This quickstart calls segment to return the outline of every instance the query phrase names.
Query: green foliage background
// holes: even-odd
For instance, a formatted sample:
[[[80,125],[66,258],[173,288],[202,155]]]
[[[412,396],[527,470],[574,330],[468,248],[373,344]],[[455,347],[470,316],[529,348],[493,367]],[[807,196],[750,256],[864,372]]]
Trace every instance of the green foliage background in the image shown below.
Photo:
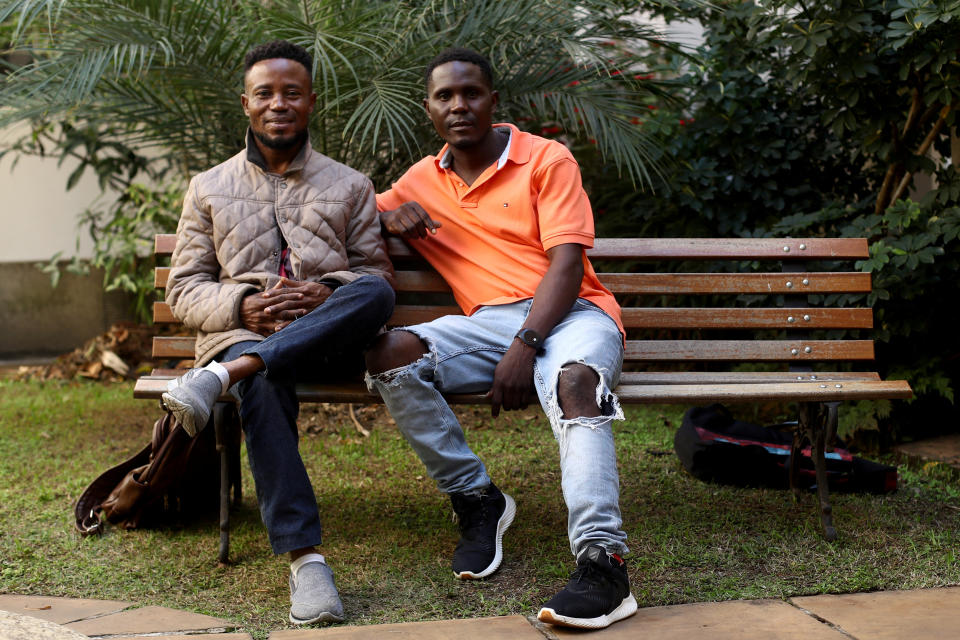
[[[652,184],[657,146],[647,131],[631,126],[641,99],[664,94],[658,82],[613,72],[633,65],[633,53],[652,40],[671,50],[677,49],[634,16],[634,3],[609,0],[479,0],[468,4],[446,0],[293,0],[221,2],[217,0],[1,0],[0,5],[0,65],[5,72],[0,85],[0,126],[25,119],[33,123],[33,133],[1,153],[51,155],[80,161],[66,183],[69,189],[89,170],[120,195],[109,208],[84,212],[79,223],[94,241],[94,265],[106,268],[106,286],[133,292],[140,317],[148,321],[153,287],[150,237],[156,232],[174,230],[179,209],[175,195],[192,175],[222,161],[242,149],[246,121],[239,104],[243,56],[252,45],[281,37],[305,46],[315,59],[314,84],[319,99],[311,124],[311,143],[320,151],[368,174],[381,189],[439,143],[422,110],[423,64],[450,45],[470,46],[490,55],[501,96],[499,117],[533,127],[562,120],[575,137],[593,142],[600,154],[635,184]],[[56,276],[61,255],[42,267]]]
[[[661,64],[684,85],[685,101],[678,107],[652,103],[640,125],[664,140],[658,158],[667,169],[654,191],[624,188],[613,170],[583,161],[600,229],[609,234],[669,236],[841,236],[870,238],[872,256],[857,267],[872,274],[874,291],[869,297],[847,296],[845,303],[874,305],[878,362],[884,376],[909,380],[920,399],[889,422],[890,403],[863,403],[846,415],[846,431],[883,428],[882,439],[952,424],[960,347],[948,301],[957,296],[960,175],[951,160],[950,129],[955,127],[960,85],[960,2],[923,0],[840,0],[827,3],[782,2],[720,2],[708,7],[681,2],[657,12],[669,20],[697,19],[706,28],[696,63],[654,49],[649,67]],[[908,199],[915,175],[931,178],[935,187],[917,203]]]

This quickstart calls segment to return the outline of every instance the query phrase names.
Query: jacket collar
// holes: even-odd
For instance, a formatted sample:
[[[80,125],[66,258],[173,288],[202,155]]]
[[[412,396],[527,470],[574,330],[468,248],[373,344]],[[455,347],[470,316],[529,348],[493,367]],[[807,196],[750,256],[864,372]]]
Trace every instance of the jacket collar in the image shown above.
[[[253,135],[252,131],[248,126],[246,134],[246,160],[259,168],[266,173],[270,173]],[[309,134],[302,147],[283,175],[287,175],[294,172],[301,171],[306,164],[312,151],[309,136]]]

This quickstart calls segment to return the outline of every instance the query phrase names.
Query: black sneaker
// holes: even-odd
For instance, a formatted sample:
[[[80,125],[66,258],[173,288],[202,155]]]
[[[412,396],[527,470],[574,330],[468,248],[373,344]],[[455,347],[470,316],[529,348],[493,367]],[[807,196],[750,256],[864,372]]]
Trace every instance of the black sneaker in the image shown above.
[[[538,619],[542,622],[563,626],[593,629],[604,628],[635,613],[637,609],[636,601],[630,592],[629,581],[624,561],[618,555],[610,554],[600,545],[591,545],[578,556],[577,567],[566,586],[539,610]]]
[[[461,533],[461,537],[455,549],[452,566],[455,576],[460,579],[477,579],[486,577],[496,571],[502,560],[502,536],[512,522],[516,509],[514,500],[491,483],[480,495],[469,495],[455,492],[450,495]]]

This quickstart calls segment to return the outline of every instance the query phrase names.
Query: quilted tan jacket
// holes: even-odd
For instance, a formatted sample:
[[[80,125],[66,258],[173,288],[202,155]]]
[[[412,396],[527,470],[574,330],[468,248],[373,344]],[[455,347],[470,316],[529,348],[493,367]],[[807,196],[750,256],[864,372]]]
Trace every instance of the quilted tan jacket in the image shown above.
[[[242,328],[239,319],[241,299],[250,292],[269,289],[279,278],[282,234],[289,248],[293,279],[310,281],[333,280],[346,284],[367,273],[392,280],[392,270],[381,234],[372,184],[364,175],[313,150],[307,142],[284,175],[266,173],[265,164],[248,130],[246,149],[223,163],[194,177],[189,185],[179,223],[166,294],[174,315],[186,326],[197,330],[196,361],[201,366],[230,345],[246,340],[263,340],[262,336]]]

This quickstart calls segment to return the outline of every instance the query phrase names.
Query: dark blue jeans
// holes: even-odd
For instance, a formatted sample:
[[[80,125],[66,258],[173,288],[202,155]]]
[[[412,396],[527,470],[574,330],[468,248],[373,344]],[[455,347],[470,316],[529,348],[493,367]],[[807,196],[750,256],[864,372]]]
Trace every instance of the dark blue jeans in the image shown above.
[[[240,400],[239,411],[260,510],[274,553],[278,554],[322,543],[322,532],[317,501],[298,449],[297,419],[299,411],[295,390],[296,382],[344,380],[363,371],[362,351],[391,315],[394,303],[394,292],[386,281],[376,276],[364,276],[351,283],[337,288],[326,302],[305,316],[296,320],[281,331],[259,342],[251,341],[234,344],[217,355],[217,360],[224,362],[249,354],[260,356],[266,366],[265,370],[238,383],[234,389]]]

